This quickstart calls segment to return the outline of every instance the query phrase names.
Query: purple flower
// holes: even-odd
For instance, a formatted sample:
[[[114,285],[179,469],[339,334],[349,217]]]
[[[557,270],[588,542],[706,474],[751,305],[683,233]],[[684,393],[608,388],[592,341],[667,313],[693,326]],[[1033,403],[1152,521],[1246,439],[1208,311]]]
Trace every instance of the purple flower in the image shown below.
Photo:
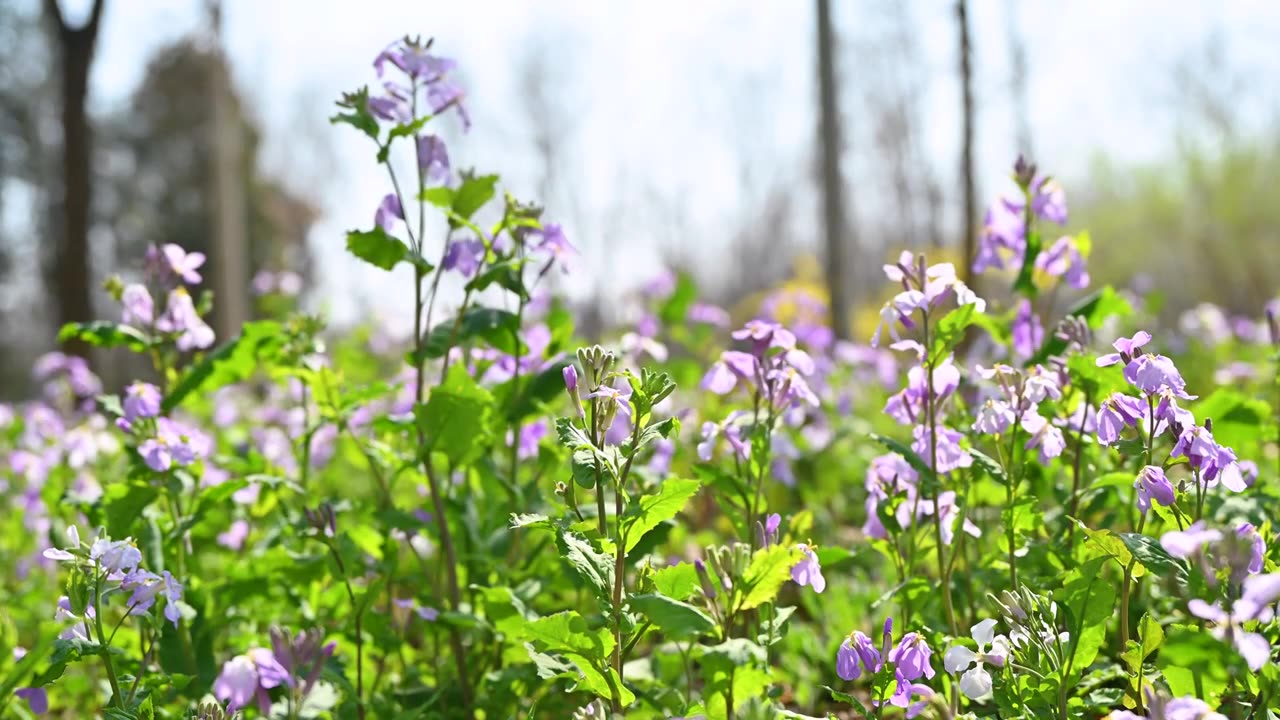
[[[241,550],[250,532],[250,525],[244,520],[236,520],[232,524],[225,532],[219,534],[216,539],[218,544],[231,550],[237,552]]]
[[[860,631],[856,631],[843,641],[837,653],[837,673],[843,680],[850,681],[858,679],[864,669],[871,674],[878,673],[882,666],[882,660],[880,652],[876,649],[870,638]]]
[[[1096,415],[1097,439],[1101,445],[1110,446],[1116,442],[1124,428],[1130,426],[1135,427],[1147,412],[1140,399],[1121,393],[1116,393],[1100,404]]]
[[[931,439],[929,428],[918,424],[913,430],[914,440],[911,448],[927,463],[933,464],[930,459],[936,455],[936,465],[933,469],[938,473],[948,473],[960,468],[972,466],[972,456],[960,446],[959,442],[964,435],[944,426],[936,426],[936,441]]]
[[[196,271],[206,262],[206,257],[203,253],[197,252],[188,253],[181,247],[175,244],[170,243],[162,246],[161,251],[165,260],[167,271],[187,284],[192,285],[200,283],[203,277]]]
[[[1145,331],[1140,331],[1131,338],[1120,338],[1113,342],[1113,346],[1118,352],[1100,356],[1096,361],[1097,367],[1105,367],[1123,362],[1128,363],[1134,356],[1137,350],[1150,342],[1152,336]]]
[[[629,398],[631,394],[631,390],[629,386],[622,390],[609,386],[602,386],[595,391],[586,395],[586,399],[599,398],[613,402],[618,413],[623,416],[629,418],[631,415],[631,407],[629,403]]]
[[[207,348],[213,345],[215,338],[214,332],[210,326],[205,323],[198,313],[190,295],[185,289],[180,287],[170,293],[164,315],[157,320],[156,328],[165,332],[177,334],[176,347],[181,351]]]
[[[1269,622],[1274,616],[1273,606],[1280,597],[1280,572],[1266,575],[1253,575],[1243,581],[1243,591],[1239,599],[1234,602],[1229,613],[1219,604],[1212,605],[1198,598],[1188,601],[1188,609],[1192,615],[1216,623],[1214,634],[1221,639],[1233,643],[1250,668],[1256,672],[1271,659],[1271,648],[1266,638],[1259,634],[1244,631],[1242,625],[1252,621]]]
[[[1008,403],[1002,400],[988,399],[978,411],[974,422],[972,426],[975,431],[990,435],[1001,435],[1016,421],[1016,415]]]
[[[731,392],[740,380],[749,385],[753,385],[758,375],[758,359],[753,355],[738,351],[723,351],[720,360],[713,364],[704,377],[701,384],[702,388],[718,395],[725,395]]]
[[[539,239],[533,249],[549,254],[551,263],[559,264],[563,273],[568,271],[567,260],[578,251],[569,241],[562,230],[561,225],[554,223],[548,223],[543,225],[541,229],[531,233],[531,237]]]
[[[809,386],[807,382],[794,367],[781,367],[769,371],[767,378],[773,389],[773,395],[772,399],[775,406],[782,407],[803,404],[818,407],[820,402],[817,396]]]
[[[98,537],[90,547],[89,559],[97,564],[103,569],[110,573],[127,573],[136,568],[141,561],[141,553],[134,543],[132,537],[119,541],[111,541],[106,538]]]
[[[375,225],[388,234],[394,232],[396,220],[404,220],[404,213],[398,195],[394,193],[388,193],[382,200],[375,213]]]
[[[822,593],[825,589],[826,583],[817,554],[809,544],[801,543],[795,547],[803,553],[801,559],[791,567],[792,581],[801,586],[811,586],[816,593]]]
[[[1012,326],[1012,339],[1014,355],[1025,360],[1031,358],[1041,346],[1044,336],[1044,329],[1039,317],[1034,312],[1031,302],[1023,298],[1018,304],[1016,314]]]
[[[1185,531],[1171,531],[1164,534],[1160,539],[1161,546],[1172,556],[1181,559],[1188,559],[1198,554],[1205,546],[1221,540],[1223,534],[1215,529],[1206,529],[1204,521],[1199,521],[1189,526]]]
[[[214,695],[220,700],[228,702],[228,709],[233,712],[247,707],[251,701],[256,699],[259,709],[264,715],[270,712],[271,702],[267,691],[272,688],[292,683],[290,676],[270,651],[263,648],[251,648],[246,654],[237,656],[226,663],[214,684]]]
[[[146,286],[134,283],[125,286],[122,291],[121,300],[123,312],[121,322],[138,327],[149,327],[154,321],[154,304],[152,296]]]
[[[687,320],[692,323],[711,325],[717,327],[728,327],[730,323],[729,313],[716,305],[700,302],[696,302],[690,305],[687,315]]]
[[[442,139],[436,135],[419,136],[416,141],[417,156],[419,169],[429,180],[439,183],[447,183],[450,177],[450,163],[446,146]]]
[[[160,413],[162,397],[158,388],[152,384],[141,382],[134,382],[127,387],[122,403],[125,419],[130,422],[140,418],[156,417]]]
[[[980,234],[978,250],[973,260],[972,270],[979,274],[989,268],[1000,270],[1020,267],[1025,250],[1025,231],[1021,205],[1007,200],[999,200],[987,208],[984,220],[984,226]]]
[[[766,537],[772,538],[776,538],[781,524],[781,516],[777,513],[772,513],[766,518],[765,529]]]
[[[1091,279],[1086,267],[1085,260],[1076,243],[1075,237],[1063,236],[1056,241],[1037,256],[1035,264],[1037,269],[1051,276],[1064,278],[1070,287],[1081,289],[1088,287]]]
[[[1176,498],[1174,487],[1168,479],[1163,469],[1157,466],[1148,465],[1141,470],[1134,482],[1134,486],[1137,490],[1137,504],[1140,511],[1145,514],[1149,509],[1153,500],[1161,506],[1168,507],[1174,503]]]
[[[777,323],[762,319],[753,319],[745,324],[743,328],[730,333],[735,340],[750,340],[752,345],[752,354],[761,358],[769,348],[780,348],[784,350],[793,350],[797,344],[794,334]]]
[[[1042,416],[1033,410],[1029,410],[1022,416],[1021,425],[1031,436],[1023,448],[1028,450],[1038,448],[1040,463],[1046,463],[1053,458],[1060,456],[1065,451],[1066,445],[1065,438],[1060,428],[1050,423]]]
[[[1124,377],[1133,385],[1149,395],[1154,394],[1167,389],[1179,397],[1186,399],[1194,399],[1185,393],[1185,382],[1171,359],[1165,356],[1148,353],[1136,357],[1127,364],[1124,370]]]
[[[889,661],[895,664],[898,670],[906,680],[913,681],[921,677],[932,678],[935,672],[931,666],[931,650],[923,636],[914,631],[903,636],[899,643],[889,655]]]
[[[16,689],[14,693],[16,697],[26,701],[31,712],[38,715],[48,712],[49,704],[47,693],[43,687],[28,687]]]
[[[1032,211],[1041,219],[1061,225],[1065,225],[1068,217],[1065,196],[1065,192],[1059,183],[1053,178],[1044,178],[1037,183],[1033,183],[1034,191],[1031,203]]]
[[[156,435],[144,441],[138,448],[139,453],[150,468],[158,472],[165,472],[175,464],[186,466],[208,455],[212,448],[211,439],[168,418],[161,417],[156,420]]]
[[[1266,546],[1263,537],[1251,523],[1246,522],[1239,525],[1236,531],[1237,536],[1249,542],[1250,546],[1250,557],[1247,569],[1248,573],[1253,574],[1261,573],[1264,567],[1264,561]]]
[[[485,254],[485,245],[481,240],[474,238],[465,238],[451,241],[445,253],[441,268],[448,270],[455,270],[464,277],[470,277],[475,274],[483,262]]]

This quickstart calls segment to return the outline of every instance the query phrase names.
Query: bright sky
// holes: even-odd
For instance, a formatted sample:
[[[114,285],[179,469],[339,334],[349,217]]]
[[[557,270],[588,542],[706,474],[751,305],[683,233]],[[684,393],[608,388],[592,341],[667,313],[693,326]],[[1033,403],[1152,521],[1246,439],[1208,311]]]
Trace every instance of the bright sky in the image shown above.
[[[567,123],[567,171],[575,206],[556,193],[547,216],[561,219],[582,251],[582,273],[568,284],[570,292],[638,283],[657,267],[657,251],[670,227],[649,197],[679,210],[702,242],[699,256],[711,263],[742,203],[740,156],[753,155],[752,173],[803,179],[814,136],[813,3],[805,0],[650,0],[646,2],[447,0],[271,0],[225,0],[225,34],[238,83],[266,127],[270,161],[281,168],[308,154],[300,142],[325,143],[335,172],[319,187],[325,216],[310,238],[320,260],[322,298],[361,298],[386,314],[402,318],[407,276],[390,283],[379,270],[358,268],[343,252],[343,229],[368,226],[387,184],[373,162],[366,139],[349,130],[311,122],[306,141],[289,140],[289,127],[306,114],[324,116],[339,93],[374,81],[371,59],[389,41],[406,33],[437,37],[438,51],[459,61],[476,127],[450,150],[456,163],[500,173],[518,195],[532,199],[539,173],[520,96],[520,65],[532,46],[544,47],[559,85],[555,113]],[[1212,31],[1222,34],[1231,65],[1258,78],[1279,77],[1280,5],[1267,0],[1073,0],[971,0],[980,114],[977,159],[983,199],[1000,186],[1013,152],[1013,112],[1008,100],[1007,12],[1015,8],[1029,57],[1029,102],[1039,165],[1068,179],[1083,178],[1096,152],[1134,163],[1156,158],[1175,141],[1173,65],[1201,47]],[[93,79],[93,104],[100,109],[116,108],[136,85],[152,50],[201,25],[201,1],[107,0],[104,31]],[[912,4],[928,84],[924,96],[925,142],[951,203],[959,134],[953,8],[951,0],[917,0]],[[892,0],[833,0],[843,51],[844,110],[851,124],[859,122],[859,59],[853,50],[875,39],[877,12]],[[1275,88],[1258,85],[1253,99],[1268,115],[1277,107]],[[356,303],[322,302],[338,322],[358,316]],[[801,243],[813,238],[815,224],[807,219],[795,231]],[[88,0],[62,0],[71,15]],[[861,165],[850,177],[856,194]]]

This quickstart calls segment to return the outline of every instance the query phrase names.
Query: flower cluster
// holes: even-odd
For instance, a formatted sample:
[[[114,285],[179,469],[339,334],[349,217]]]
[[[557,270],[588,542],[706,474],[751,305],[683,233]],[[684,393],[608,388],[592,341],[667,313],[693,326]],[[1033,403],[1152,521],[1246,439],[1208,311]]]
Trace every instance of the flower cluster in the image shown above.
[[[841,644],[836,655],[836,670],[839,677],[847,681],[857,680],[865,673],[872,676],[881,676],[893,682],[894,691],[886,703],[906,710],[906,717],[911,719],[923,711],[933,693],[932,689],[917,680],[934,678],[935,673],[931,663],[932,652],[922,634],[915,632],[905,633],[896,646],[892,646],[892,632],[893,620],[891,616],[884,621],[881,646],[878,650],[872,640],[860,631],[853,631]],[[883,691],[873,692],[873,702],[879,705],[885,702]],[[912,701],[917,695],[921,700]]]
[[[82,543],[77,527],[73,525],[67,528],[68,544],[61,548],[50,548],[43,551],[44,558],[73,565],[75,572],[88,578],[96,599],[85,596],[65,597],[59,600],[57,614],[59,619],[73,621],[63,632],[64,638],[77,637],[88,640],[88,619],[95,619],[100,609],[100,601],[116,591],[126,596],[127,615],[148,615],[159,599],[164,598],[164,616],[176,627],[182,615],[183,586],[166,570],[158,575],[141,567],[142,555],[132,538],[114,541],[102,533],[88,546]]]

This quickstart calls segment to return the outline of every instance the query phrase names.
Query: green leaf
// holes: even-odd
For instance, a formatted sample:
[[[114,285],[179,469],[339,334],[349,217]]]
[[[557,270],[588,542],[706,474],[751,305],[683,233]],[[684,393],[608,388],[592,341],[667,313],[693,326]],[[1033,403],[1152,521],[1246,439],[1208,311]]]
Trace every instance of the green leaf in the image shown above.
[[[469,307],[460,317],[442,322],[430,331],[424,343],[420,360],[441,358],[454,346],[459,346],[475,339],[482,339],[494,348],[511,355],[522,354],[528,350],[518,339],[520,321],[518,316],[508,311],[484,307]]]
[[[482,176],[464,177],[462,184],[455,192],[452,202],[452,210],[456,215],[468,220],[482,207],[494,197],[498,179],[498,175],[486,175]]]
[[[1144,613],[1137,627],[1140,643],[1130,640],[1128,647],[1121,657],[1131,674],[1136,675],[1141,674],[1143,662],[1159,648],[1164,639],[1163,627],[1148,613]]]
[[[68,665],[78,662],[84,658],[96,656],[101,653],[102,647],[97,644],[78,639],[61,639],[55,640],[53,653],[48,660],[49,666],[32,681],[32,687],[43,687],[62,677]]]
[[[795,563],[797,551],[792,546],[776,545],[756,550],[744,574],[742,582],[742,600],[738,606],[739,610],[751,609],[767,602],[773,601],[781,587],[790,577],[790,570]]]
[[[659,593],[678,600],[686,600],[700,590],[696,569],[691,563],[679,563],[654,572],[652,578],[654,586]]]
[[[643,497],[627,511],[629,521],[624,522],[623,535],[626,539],[626,551],[630,551],[638,544],[645,534],[662,523],[675,517],[683,508],[690,498],[696,495],[701,486],[698,480],[670,478],[663,482],[656,494]]]
[[[161,410],[166,414],[179,406],[186,397],[206,386],[221,387],[243,381],[261,368],[267,360],[273,357],[286,340],[283,327],[276,321],[264,320],[245,323],[238,337],[224,344],[205,356],[203,360],[186,371],[164,399]]]
[[[138,329],[128,325],[106,321],[94,321],[86,323],[69,323],[63,326],[58,335],[58,342],[78,340],[93,346],[106,348],[125,347],[135,352],[143,352],[149,347],[150,339]]]
[[[455,363],[448,370],[444,382],[433,389],[427,402],[417,408],[417,421],[426,438],[427,446],[433,451],[445,454],[455,466],[465,465],[481,453],[489,439],[487,418],[492,410],[493,400],[489,392],[477,384],[462,363]]]
[[[147,696],[138,707],[137,716],[138,720],[155,720],[155,713],[151,697]]]
[[[1197,418],[1212,419],[1214,439],[1225,446],[1239,450],[1258,441],[1271,416],[1271,410],[1267,402],[1246,395],[1230,388],[1220,388],[1195,406],[1195,414]]]
[[[610,555],[597,551],[586,538],[574,532],[562,530],[558,533],[557,544],[562,555],[582,578],[591,585],[602,602],[609,604],[611,600],[615,578],[615,558]]]
[[[968,327],[974,323],[974,317],[980,314],[974,304],[966,304],[955,308],[942,317],[937,324],[929,352],[928,358],[936,363],[946,356],[963,338]]]
[[[1105,558],[1095,558],[1084,563],[1067,576],[1065,586],[1057,593],[1059,603],[1063,606],[1071,623],[1068,657],[1068,666],[1075,672],[1080,672],[1092,664],[1104,642],[1107,623],[1111,619],[1116,595],[1115,585],[1104,577]]]
[[[1176,577],[1180,582],[1185,583],[1188,576],[1187,567],[1183,562],[1171,556],[1156,539],[1137,533],[1118,533],[1117,536],[1122,540],[1133,556],[1149,570],[1160,575]]]
[[[828,686],[823,686],[830,694],[833,700],[852,705],[861,713],[863,717],[872,717],[873,713],[866,708],[861,701],[852,695],[838,691]]]
[[[525,622],[519,629],[520,636],[539,645],[545,650],[551,652],[577,653],[596,660],[605,659],[613,650],[614,638],[607,628],[591,629],[584,618],[575,611],[564,611],[556,614]]]
[[[1173,697],[1192,696],[1201,698],[1212,706],[1217,706],[1231,674],[1246,672],[1243,663],[1233,648],[1208,633],[1191,626],[1173,625],[1168,630],[1155,664],[1160,669]]]
[[[622,682],[613,668],[601,663],[604,667],[603,671],[588,657],[575,653],[565,653],[565,657],[573,663],[578,671],[577,689],[586,691],[605,699],[611,699],[613,688],[617,688],[620,701],[625,707],[635,702],[635,696]]]
[[[376,141],[379,134],[379,126],[376,119],[368,110],[368,102],[369,96],[367,88],[362,88],[355,92],[344,94],[343,98],[336,104],[345,111],[332,115],[329,121],[333,124],[347,124],[359,130]]]
[[[36,665],[44,661],[57,642],[55,636],[46,633],[42,635],[35,645],[19,660],[11,667],[0,684],[0,698],[9,699],[14,691],[32,671]],[[0,699],[0,710],[4,710],[5,702]]]
[[[689,309],[697,299],[698,291],[692,277],[686,273],[681,273],[677,276],[675,290],[659,307],[658,314],[664,326],[675,326],[685,323]]]
[[[110,485],[106,488],[100,501],[104,511],[108,534],[113,538],[122,538],[131,534],[130,529],[142,516],[143,510],[158,497],[158,491],[150,485],[141,483],[124,482]]]
[[[669,638],[675,640],[693,638],[709,632],[715,628],[715,622],[701,610],[687,603],[659,594],[637,594],[627,598],[628,604],[643,615]]]
[[[522,300],[526,302],[531,298],[524,284],[522,272],[523,266],[523,261],[513,259],[500,262],[489,266],[466,285],[466,289],[478,292],[483,291],[495,284],[513,293]]]
[[[403,241],[387,233],[380,227],[375,227],[371,230],[365,231],[354,230],[347,233],[346,247],[349,252],[369,264],[387,271],[391,270],[399,263],[408,258],[409,250]]]

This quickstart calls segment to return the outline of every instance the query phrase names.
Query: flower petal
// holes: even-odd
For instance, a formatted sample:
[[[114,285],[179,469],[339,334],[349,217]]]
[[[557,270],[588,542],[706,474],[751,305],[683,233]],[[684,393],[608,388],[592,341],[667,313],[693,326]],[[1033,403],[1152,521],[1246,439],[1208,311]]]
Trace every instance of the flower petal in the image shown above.
[[[959,681],[959,686],[964,695],[973,700],[984,700],[991,696],[992,686],[992,678],[982,666],[978,665],[964,674]]]
[[[973,651],[963,646],[957,645],[948,649],[944,656],[944,667],[948,673],[957,673],[967,668],[975,662],[978,658],[977,654]]]
[[[994,638],[994,630],[997,624],[996,619],[987,619],[978,623],[971,627],[971,635],[978,644],[980,649],[984,648],[990,644]]]

